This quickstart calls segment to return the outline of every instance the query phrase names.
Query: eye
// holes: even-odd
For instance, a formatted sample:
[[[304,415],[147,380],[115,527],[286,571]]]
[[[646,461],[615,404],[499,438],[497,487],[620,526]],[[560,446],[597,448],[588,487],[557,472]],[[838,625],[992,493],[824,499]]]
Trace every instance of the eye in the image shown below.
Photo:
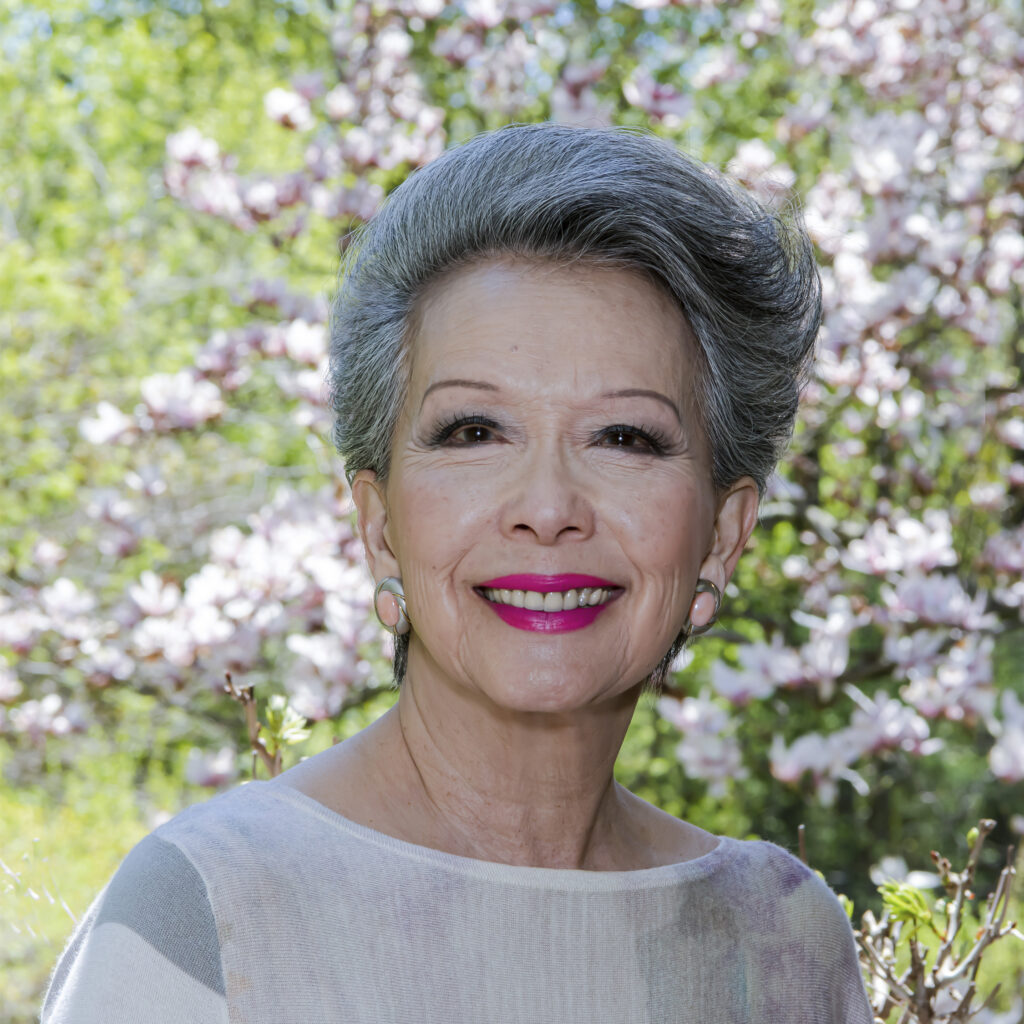
[[[447,440],[458,445],[469,445],[486,442],[494,439],[493,431],[487,426],[480,424],[472,424],[455,429],[448,434]]]
[[[468,447],[492,442],[498,440],[498,424],[486,417],[474,416],[460,416],[440,424],[431,435],[429,444],[434,447]]]
[[[656,431],[628,425],[621,424],[606,428],[598,434],[597,442],[603,446],[625,448],[635,448],[636,450],[662,454],[667,446],[667,441]]]

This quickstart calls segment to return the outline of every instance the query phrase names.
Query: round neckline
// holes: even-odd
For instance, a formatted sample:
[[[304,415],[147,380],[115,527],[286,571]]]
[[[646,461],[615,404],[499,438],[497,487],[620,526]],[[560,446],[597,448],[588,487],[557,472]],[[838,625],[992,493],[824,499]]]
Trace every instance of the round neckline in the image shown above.
[[[242,789],[258,786],[267,794],[274,795],[364,842],[371,844],[405,860],[432,866],[467,877],[474,877],[517,886],[575,891],[608,892],[666,887],[706,878],[729,860],[738,846],[738,840],[719,835],[717,844],[713,849],[697,858],[656,867],[613,871],[601,871],[508,864],[457,855],[406,841],[350,820],[317,800],[286,783],[275,779],[249,781]]]

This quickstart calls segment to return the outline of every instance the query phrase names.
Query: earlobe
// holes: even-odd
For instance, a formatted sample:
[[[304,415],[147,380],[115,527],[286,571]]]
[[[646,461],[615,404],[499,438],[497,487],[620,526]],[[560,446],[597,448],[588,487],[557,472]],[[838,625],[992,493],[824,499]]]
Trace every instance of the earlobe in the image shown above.
[[[363,544],[370,572],[375,579],[400,575],[396,558],[387,540],[388,509],[385,491],[375,472],[371,470],[360,470],[352,480],[351,490],[358,517],[358,531]]]

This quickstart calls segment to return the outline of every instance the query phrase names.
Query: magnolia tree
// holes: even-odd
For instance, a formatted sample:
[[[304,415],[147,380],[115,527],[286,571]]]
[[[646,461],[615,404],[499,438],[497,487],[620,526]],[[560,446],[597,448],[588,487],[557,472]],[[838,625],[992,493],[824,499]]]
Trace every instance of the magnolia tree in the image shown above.
[[[717,799],[764,770],[826,806],[844,790],[870,795],[881,758],[929,759],[956,742],[979,749],[991,777],[1024,796],[1024,644],[1024,409],[1021,292],[1024,285],[1024,39],[1015,8],[980,0],[844,0],[821,4],[666,2],[384,1],[346,3],[325,18],[334,65],[306,69],[252,102],[301,143],[302,159],[284,170],[244,166],[196,127],[184,124],[166,140],[165,194],[238,230],[237,246],[270,246],[286,261],[344,239],[406,174],[478,131],[528,120],[648,126],[701,158],[724,167],[773,205],[800,202],[823,269],[825,313],[816,374],[806,393],[795,441],[768,490],[756,539],[728,589],[720,626],[683,655],[655,710],[682,734],[675,757]],[[83,492],[81,512],[93,526],[93,561],[54,536],[35,545],[35,574],[0,604],[0,730],[34,745],[86,728],[100,691],[128,686],[187,707],[197,693],[221,693],[226,673],[259,693],[283,692],[292,711],[310,720],[331,719],[387,685],[386,658],[340,467],[327,450],[330,415],[325,405],[326,294],[297,294],[285,275],[252,279],[232,297],[252,318],[198,339],[191,365],[139,379],[135,404],[100,402],[80,417],[81,437],[126,465],[123,486]],[[191,780],[214,786],[236,777],[241,760],[232,747],[191,752]],[[293,476],[261,472],[258,455],[269,430],[292,453]],[[150,566],[125,584],[115,567],[145,544]],[[761,715],[772,727],[745,741],[745,724]]]

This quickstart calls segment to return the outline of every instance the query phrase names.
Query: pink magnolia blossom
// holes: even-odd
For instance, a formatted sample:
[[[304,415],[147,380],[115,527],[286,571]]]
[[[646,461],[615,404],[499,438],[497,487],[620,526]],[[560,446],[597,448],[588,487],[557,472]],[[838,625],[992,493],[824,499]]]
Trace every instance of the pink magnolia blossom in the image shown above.
[[[196,656],[196,643],[185,627],[179,614],[165,617],[149,616],[143,619],[132,629],[129,639],[129,650],[137,659],[163,659],[174,668],[188,668],[194,663]]]
[[[52,623],[58,626],[66,624],[72,620],[86,616],[96,608],[97,600],[93,594],[80,588],[74,581],[66,577],[61,577],[39,592],[39,606]]]
[[[184,768],[184,774],[186,781],[193,785],[215,788],[223,786],[238,778],[237,752],[233,746],[223,746],[217,752],[203,751],[195,747],[189,748]]]
[[[796,687],[806,680],[806,667],[799,653],[785,646],[781,634],[775,633],[770,644],[758,643],[743,644],[738,651],[740,663],[739,669],[732,667],[720,659],[711,665],[711,682],[716,693],[738,706],[743,706],[751,700],[765,699],[773,694],[777,687]]]
[[[182,370],[175,374],[158,373],[145,378],[139,383],[147,416],[144,422],[149,429],[164,431],[176,429],[190,429],[217,418],[223,414],[225,407],[219,388],[211,381],[199,378],[192,371]]]
[[[292,85],[295,91],[307,101],[312,101],[321,95],[325,90],[324,73],[319,71],[296,74],[292,80]]]
[[[66,560],[68,552],[63,546],[50,538],[42,537],[33,545],[32,554],[32,562],[41,569],[53,569]]]
[[[84,707],[76,702],[66,703],[57,693],[51,693],[39,699],[32,699],[8,710],[8,718],[14,731],[25,735],[37,743],[47,735],[56,736],[64,736],[74,732],[84,732],[87,726]]]
[[[1024,780],[1024,705],[1013,691],[1008,690],[1003,692],[1001,699],[1001,718],[998,723],[997,740],[989,752],[989,761],[993,774],[1002,781],[1014,783]]]
[[[556,83],[549,96],[551,120],[583,127],[598,127],[611,125],[614,114],[614,105],[608,100],[601,99],[589,88],[585,86],[578,89],[570,88],[564,80]]]
[[[135,669],[135,662],[121,647],[114,643],[104,643],[96,638],[88,638],[81,643],[80,648],[82,656],[78,663],[90,684],[96,686],[105,686],[115,680],[122,682],[130,679]]]
[[[395,10],[407,19],[418,18],[429,20],[436,18],[447,8],[443,0],[389,0],[383,7]]]
[[[953,721],[959,721],[991,718],[994,708],[992,652],[994,648],[994,636],[971,633],[953,645],[945,658],[933,667],[916,666],[908,669],[907,674],[909,681],[901,690],[902,698],[927,718],[944,717]]]
[[[859,747],[863,756],[885,749],[900,749],[919,756],[927,756],[943,748],[942,740],[930,737],[930,726],[915,710],[897,699],[880,692],[870,699],[858,687],[848,684],[843,689],[857,704],[846,735],[852,746]]]
[[[967,594],[957,576],[915,573],[899,577],[895,585],[882,585],[881,594],[885,609],[882,620],[916,623],[955,625],[966,630],[992,631],[998,627],[998,619],[994,614],[986,613],[988,595],[980,589],[973,599]]]
[[[167,158],[188,167],[200,167],[211,169],[218,167],[221,162],[220,150],[216,141],[202,135],[195,127],[187,127],[181,131],[168,136],[165,143]]]
[[[339,83],[330,90],[324,98],[324,107],[328,117],[333,121],[343,121],[349,119],[356,113],[358,106],[357,100],[351,89],[344,83]]]
[[[280,209],[276,186],[271,180],[263,180],[249,183],[243,187],[241,194],[242,202],[249,214],[257,220],[265,220],[276,216]]]
[[[740,144],[733,159],[728,164],[727,170],[768,203],[774,202],[786,194],[795,182],[795,174],[792,169],[780,161],[766,144],[760,139],[754,139]]]
[[[125,439],[129,435],[135,431],[135,421],[107,401],[100,401],[93,418],[86,417],[79,421],[79,432],[91,444],[104,445]]]
[[[284,347],[288,356],[297,362],[304,363],[314,366],[319,366],[326,355],[327,348],[326,327],[321,323],[310,323],[302,319],[295,319],[284,329]]]
[[[482,53],[485,48],[483,33],[475,28],[466,29],[461,27],[452,26],[441,29],[436,35],[431,48],[434,55],[457,66],[464,66],[472,59]]]
[[[738,36],[740,45],[746,49],[753,49],[762,38],[776,36],[782,31],[782,5],[780,0],[759,0],[753,7],[736,9],[732,11],[731,30]]]
[[[1024,418],[1015,418],[1002,421],[996,424],[995,433],[999,440],[1011,447],[1018,450],[1024,450]]]
[[[987,543],[983,555],[985,562],[998,572],[1014,574],[1024,573],[1024,525],[1014,530],[1006,530],[992,537]]]
[[[913,871],[909,870],[905,859],[899,856],[885,856],[877,863],[870,867],[869,876],[873,884],[880,886],[889,881],[893,881],[906,884],[918,889],[933,889],[941,886],[941,877],[936,873],[917,870]]]
[[[741,750],[735,734],[736,723],[722,706],[704,690],[698,697],[686,697],[681,700],[666,697],[658,699],[657,708],[659,713],[674,725],[684,736],[674,752],[689,776],[707,781],[709,794],[715,797],[723,797],[727,791],[729,781],[747,778],[748,772],[742,762]]]
[[[956,565],[957,557],[952,545],[952,528],[948,513],[940,509],[926,509],[921,520],[912,518],[900,512],[894,512],[888,521],[880,519],[872,523],[862,538],[851,541],[842,557],[843,565],[852,570],[877,575],[914,570],[928,571],[942,565]]]
[[[623,94],[630,104],[641,109],[656,120],[664,122],[669,125],[677,124],[689,114],[693,106],[693,98],[683,94],[673,86],[657,82],[646,68],[640,67],[623,84]]]
[[[883,642],[883,656],[899,673],[904,674],[912,668],[927,672],[932,671],[941,656],[941,652],[948,638],[947,630],[925,629],[918,629],[910,633],[902,635],[890,630],[885,631]]]
[[[14,600],[0,594],[0,647],[10,648],[16,655],[25,655],[31,651],[41,634],[50,627],[51,619],[33,602],[25,598],[16,605]]]
[[[6,657],[0,654],[0,704],[9,704],[18,698],[22,693],[24,689],[23,685],[12,668],[8,664]]]
[[[851,782],[860,791],[866,791],[867,787],[862,777],[850,767],[861,755],[860,746],[850,741],[850,735],[845,729],[832,734],[809,733],[798,737],[788,746],[778,733],[773,738],[770,750],[771,774],[781,782],[797,783],[805,773],[810,773],[816,787],[819,800],[827,806],[834,802],[837,792],[837,780],[844,779]]]
[[[148,616],[159,616],[171,614],[178,606],[181,598],[180,588],[172,582],[165,582],[154,572],[147,570],[142,573],[138,584],[129,587],[129,595],[142,614]]]
[[[270,90],[264,98],[264,108],[268,117],[287,128],[301,130],[313,127],[313,119],[308,98],[297,92],[278,87]]]

